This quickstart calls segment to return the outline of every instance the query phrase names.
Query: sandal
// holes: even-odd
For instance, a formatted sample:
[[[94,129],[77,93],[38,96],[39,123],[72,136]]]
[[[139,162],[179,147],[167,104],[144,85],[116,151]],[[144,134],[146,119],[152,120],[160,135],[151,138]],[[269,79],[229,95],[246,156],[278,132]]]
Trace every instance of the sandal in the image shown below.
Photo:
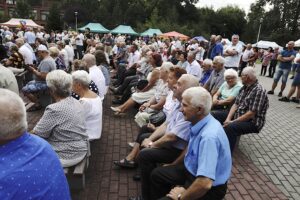
[[[137,164],[133,161],[128,160],[125,158],[119,161],[114,161],[113,163],[118,166],[120,167],[127,168],[136,168]]]
[[[118,111],[114,113],[114,116],[119,117],[127,116],[126,115],[126,113],[120,112],[118,112]]]
[[[28,109],[27,108],[27,112],[32,112],[37,111],[42,109],[42,106],[41,105],[35,106],[37,105],[34,105]]]
[[[117,107],[110,107],[112,111],[116,112],[120,112],[121,110]]]

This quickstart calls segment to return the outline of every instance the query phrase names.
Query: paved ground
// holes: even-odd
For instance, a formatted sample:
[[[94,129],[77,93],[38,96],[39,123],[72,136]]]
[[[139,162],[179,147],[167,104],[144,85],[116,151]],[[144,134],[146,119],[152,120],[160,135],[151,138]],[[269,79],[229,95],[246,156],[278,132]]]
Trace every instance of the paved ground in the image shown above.
[[[235,151],[232,173],[232,177],[228,186],[228,192],[225,199],[246,200],[272,199],[275,200],[293,199],[297,200],[300,199],[300,145],[299,141],[300,125],[300,109],[296,110],[296,103],[283,103],[278,101],[276,96],[269,96],[270,100],[270,108],[268,112],[266,125],[259,135],[255,135],[243,136],[239,146],[239,150]],[[136,136],[138,128],[133,120],[134,113],[129,113],[125,118],[115,118],[109,108],[112,96],[108,96],[104,102],[103,132],[101,140],[92,142],[91,146],[92,150],[92,155],[90,161],[90,165],[87,172],[87,186],[85,190],[77,191],[72,191],[72,195],[73,199],[84,200],[99,200],[128,199],[129,196],[134,196],[140,193],[140,188],[139,183],[132,180],[135,170],[125,170],[116,168],[111,161],[123,158],[128,152],[127,142],[133,140]],[[29,129],[31,129],[40,117],[42,112],[28,113]],[[269,88],[273,80],[260,76],[260,80],[266,88]]]

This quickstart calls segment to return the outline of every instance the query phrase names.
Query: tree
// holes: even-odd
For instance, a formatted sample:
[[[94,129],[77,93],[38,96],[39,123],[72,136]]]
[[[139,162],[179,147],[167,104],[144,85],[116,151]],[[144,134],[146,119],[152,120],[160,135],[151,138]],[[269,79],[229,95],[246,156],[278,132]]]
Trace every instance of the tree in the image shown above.
[[[26,1],[28,0],[17,0],[16,4],[15,15],[15,16],[19,18],[23,18],[27,19],[31,17],[31,9],[32,11],[30,4]]]
[[[47,19],[47,29],[50,30],[62,30],[62,23],[60,13],[60,9],[58,5],[59,4],[54,3],[51,7],[49,11],[49,15]]]

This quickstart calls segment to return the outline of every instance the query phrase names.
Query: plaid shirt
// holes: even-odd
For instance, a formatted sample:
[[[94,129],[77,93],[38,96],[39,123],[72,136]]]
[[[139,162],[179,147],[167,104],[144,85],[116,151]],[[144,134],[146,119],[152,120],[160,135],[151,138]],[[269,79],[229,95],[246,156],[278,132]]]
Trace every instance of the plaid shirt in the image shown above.
[[[255,112],[255,117],[250,121],[253,122],[259,131],[261,130],[263,126],[264,126],[266,113],[269,106],[269,102],[266,91],[258,82],[255,82],[255,83],[249,86],[244,85],[241,89],[239,94],[236,98],[235,103],[237,105],[237,109],[234,116],[234,120],[241,116],[245,114],[246,112],[251,111]]]

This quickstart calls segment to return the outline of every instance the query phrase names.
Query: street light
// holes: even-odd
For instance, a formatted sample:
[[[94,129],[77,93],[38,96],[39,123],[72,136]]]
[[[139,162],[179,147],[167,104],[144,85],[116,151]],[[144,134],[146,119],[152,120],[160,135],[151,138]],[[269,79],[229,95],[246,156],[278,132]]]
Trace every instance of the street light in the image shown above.
[[[257,38],[257,43],[258,43],[260,35],[262,22],[263,22],[263,18],[260,18],[259,24],[260,22],[259,27]]]
[[[74,12],[75,16],[75,27],[77,33],[77,20],[78,12],[76,11]]]

